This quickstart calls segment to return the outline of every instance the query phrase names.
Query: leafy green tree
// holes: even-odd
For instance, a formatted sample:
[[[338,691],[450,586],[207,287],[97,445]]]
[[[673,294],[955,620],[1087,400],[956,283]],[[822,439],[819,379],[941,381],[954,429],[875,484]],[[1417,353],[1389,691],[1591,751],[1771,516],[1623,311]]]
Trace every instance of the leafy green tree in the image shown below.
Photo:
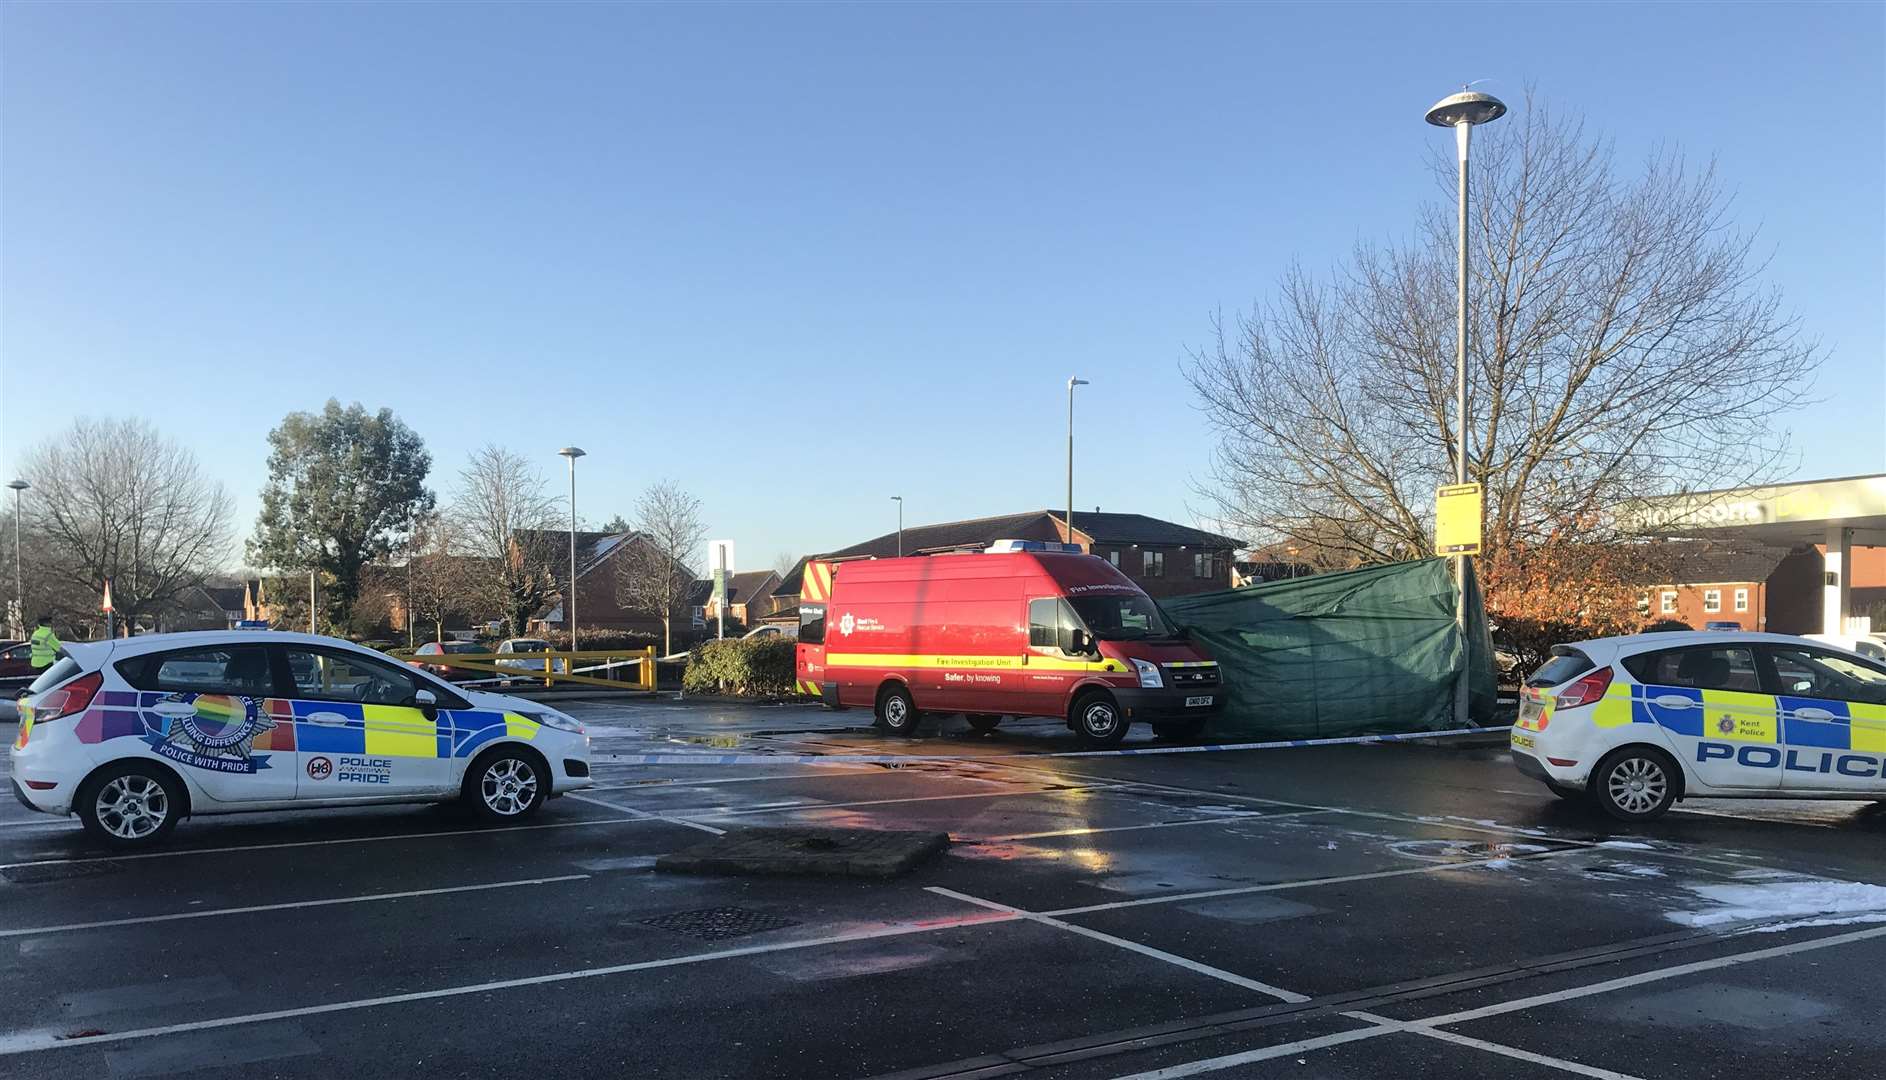
[[[370,414],[358,402],[345,408],[331,398],[320,413],[292,412],[270,435],[269,479],[262,492],[263,506],[248,550],[250,561],[282,572],[319,570],[331,583],[325,599],[329,622],[345,626],[359,594],[362,568],[402,548],[417,519],[433,510],[436,497],[423,485],[432,461],[421,438],[386,408]]]

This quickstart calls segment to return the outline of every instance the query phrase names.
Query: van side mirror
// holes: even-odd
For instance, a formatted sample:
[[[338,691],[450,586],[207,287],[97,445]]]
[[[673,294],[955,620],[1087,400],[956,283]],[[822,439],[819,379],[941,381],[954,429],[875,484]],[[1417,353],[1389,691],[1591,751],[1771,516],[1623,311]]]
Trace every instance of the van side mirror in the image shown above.
[[[1073,654],[1086,654],[1091,649],[1091,643],[1085,631],[1080,629],[1073,629],[1070,633],[1068,646],[1066,651]]]

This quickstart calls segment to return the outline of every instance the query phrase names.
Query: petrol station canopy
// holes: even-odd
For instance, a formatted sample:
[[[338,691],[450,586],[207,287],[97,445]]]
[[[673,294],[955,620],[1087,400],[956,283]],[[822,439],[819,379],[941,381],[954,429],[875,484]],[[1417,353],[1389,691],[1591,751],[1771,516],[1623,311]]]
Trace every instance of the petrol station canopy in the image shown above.
[[[1852,546],[1886,547],[1886,473],[1830,479],[1725,489],[1635,500],[1620,508],[1623,525],[1646,535],[1693,538],[1788,547],[1807,544],[1823,545],[1825,561],[1823,633],[1842,634],[1851,611],[1849,572]]]

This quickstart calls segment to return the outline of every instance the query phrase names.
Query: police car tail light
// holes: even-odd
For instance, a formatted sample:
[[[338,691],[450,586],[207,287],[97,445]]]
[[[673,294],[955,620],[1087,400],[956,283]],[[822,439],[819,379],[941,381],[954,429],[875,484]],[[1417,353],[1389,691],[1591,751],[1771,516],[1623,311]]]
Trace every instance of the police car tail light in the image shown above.
[[[1576,680],[1555,696],[1555,707],[1561,710],[1594,703],[1604,696],[1612,681],[1613,669],[1606,665]]]
[[[102,674],[93,671],[43,695],[33,708],[34,722],[37,724],[82,712],[90,706],[94,697],[102,685]]]

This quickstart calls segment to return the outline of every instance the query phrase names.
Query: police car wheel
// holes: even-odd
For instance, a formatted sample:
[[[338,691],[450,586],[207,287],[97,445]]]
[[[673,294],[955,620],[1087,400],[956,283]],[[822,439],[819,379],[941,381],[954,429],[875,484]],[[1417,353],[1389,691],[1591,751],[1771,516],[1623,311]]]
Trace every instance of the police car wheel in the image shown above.
[[[984,735],[994,732],[1000,724],[1002,718],[998,715],[968,715],[966,718],[971,728],[976,734]]]
[[[184,796],[177,781],[160,768],[139,762],[126,762],[92,777],[78,794],[75,808],[88,835],[110,846],[122,848],[140,847],[162,841],[174,828],[185,807]]]
[[[549,793],[550,777],[542,760],[530,752],[502,747],[481,756],[467,771],[464,794],[466,803],[482,818],[488,821],[514,821],[528,816],[540,808]]]
[[[876,713],[879,726],[890,733],[907,736],[915,735],[921,717],[908,691],[902,687],[894,686],[886,689],[880,696]]]
[[[1677,800],[1679,779],[1674,762],[1662,752],[1646,747],[1626,747],[1605,758],[1594,771],[1588,790],[1600,809],[1612,817],[1624,821],[1645,821],[1661,816]]]
[[[1116,746],[1124,740],[1129,724],[1112,697],[1103,693],[1091,693],[1077,700],[1073,709],[1073,723],[1077,735],[1083,743],[1094,746],[1109,747]]]

